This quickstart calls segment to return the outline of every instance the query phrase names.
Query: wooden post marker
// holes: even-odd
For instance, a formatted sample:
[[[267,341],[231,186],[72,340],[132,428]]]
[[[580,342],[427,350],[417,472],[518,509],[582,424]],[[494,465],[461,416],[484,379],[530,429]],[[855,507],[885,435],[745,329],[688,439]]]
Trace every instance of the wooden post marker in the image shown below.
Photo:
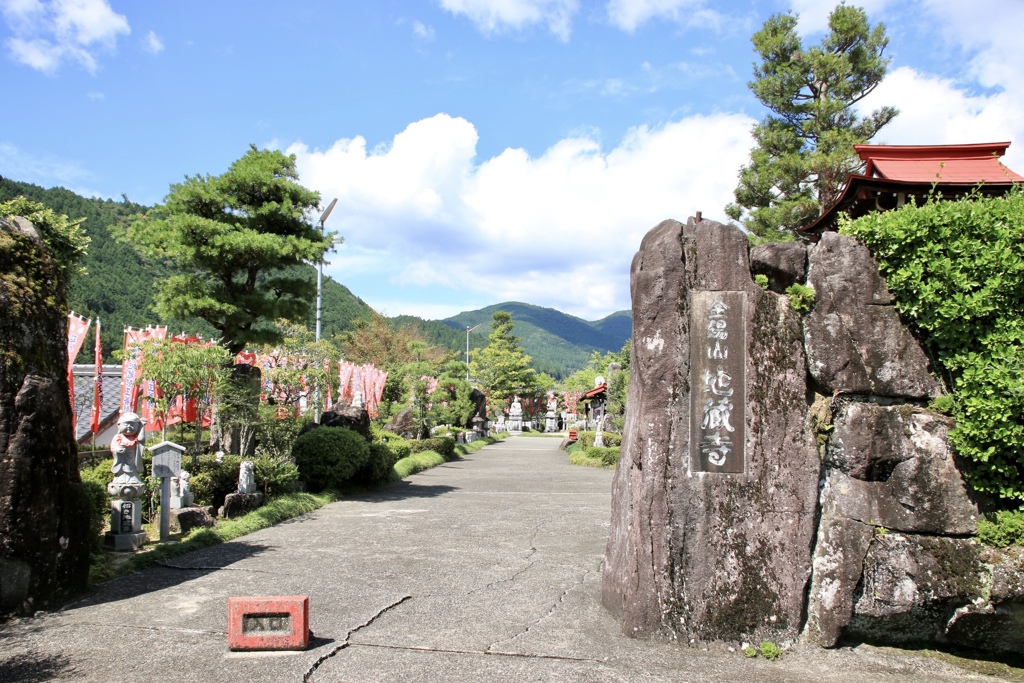
[[[169,441],[163,441],[150,447],[153,457],[152,464],[153,476],[161,480],[160,507],[160,541],[166,541],[169,535],[170,503],[171,496],[170,483],[171,478],[179,477],[181,470],[181,455],[186,451],[185,447]]]
[[[309,641],[309,629],[308,624],[309,602],[308,596],[270,596],[266,597],[231,597],[228,601],[228,648],[233,651],[274,650],[307,650]]]

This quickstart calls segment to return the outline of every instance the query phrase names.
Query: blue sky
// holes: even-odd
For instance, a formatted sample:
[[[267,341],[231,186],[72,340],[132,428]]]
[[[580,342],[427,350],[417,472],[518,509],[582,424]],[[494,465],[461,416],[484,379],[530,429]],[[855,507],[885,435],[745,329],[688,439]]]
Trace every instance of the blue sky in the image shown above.
[[[834,3],[809,0],[585,0],[257,1],[0,0],[0,77],[5,104],[0,113],[0,175],[49,187],[59,185],[86,194],[156,204],[184,175],[220,174],[253,143],[295,153],[302,183],[340,202],[326,225],[346,238],[325,270],[381,312],[437,318],[511,299],[550,307],[592,320],[629,306],[629,263],[646,231],[665,218],[683,219],[697,211],[721,221],[751,144],[750,127],[766,113],[747,88],[754,59],[749,37],[774,12],[796,11],[808,45],[819,41]],[[869,0],[859,4],[889,29],[891,65],[886,81],[863,104],[865,111],[890,103],[903,113],[874,140],[892,144],[935,144],[1012,140],[1007,165],[1024,172],[1024,72],[1018,67],[1024,0]]]

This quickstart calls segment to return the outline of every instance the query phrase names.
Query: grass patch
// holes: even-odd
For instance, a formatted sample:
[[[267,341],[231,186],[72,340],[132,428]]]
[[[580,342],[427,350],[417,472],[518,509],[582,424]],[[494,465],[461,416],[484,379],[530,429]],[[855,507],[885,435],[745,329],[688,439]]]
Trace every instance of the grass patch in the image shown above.
[[[302,493],[287,494],[270,500],[266,505],[240,518],[232,520],[218,520],[216,527],[209,529],[195,529],[180,541],[149,544],[131,556],[105,551],[93,556],[90,571],[90,584],[95,584],[161,564],[170,559],[204,548],[220,544],[274,525],[282,521],[308,513],[339,499],[339,493],[332,491],[326,491],[318,494]]]
[[[564,438],[564,434],[560,432],[542,432],[537,430],[523,431],[520,436],[530,437],[551,438]]]
[[[587,448],[582,446],[577,443],[567,449],[569,456],[569,462],[573,465],[608,469],[614,469],[618,461],[620,450],[618,447],[597,448]]]
[[[403,479],[413,474],[442,464],[447,461],[443,456],[433,451],[422,451],[413,454],[396,462],[394,466],[394,471],[397,479]]]

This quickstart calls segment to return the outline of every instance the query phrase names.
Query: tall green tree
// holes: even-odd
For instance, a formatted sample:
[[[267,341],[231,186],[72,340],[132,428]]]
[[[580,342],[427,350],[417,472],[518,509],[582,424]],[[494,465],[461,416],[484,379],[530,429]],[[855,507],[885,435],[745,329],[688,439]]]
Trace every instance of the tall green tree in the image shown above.
[[[854,106],[873,91],[884,77],[890,59],[883,56],[888,40],[884,24],[870,25],[864,9],[840,4],[829,15],[829,31],[820,45],[805,49],[797,30],[798,14],[773,14],[751,40],[762,62],[754,66],[755,80],[748,84],[759,100],[773,112],[753,128],[755,143],[749,163],[740,170],[735,202],[726,207],[727,215],[743,222],[752,233],[764,239],[792,239],[795,230],[808,223],[835,202],[848,175],[862,168],[853,146],[867,142],[899,113],[894,107],[883,107],[864,117],[859,116]]]
[[[224,345],[234,354],[249,344],[275,343],[282,337],[274,322],[278,319],[302,322],[309,313],[316,286],[299,265],[320,259],[329,246],[329,238],[322,237],[308,218],[319,205],[320,195],[299,185],[294,158],[273,150],[258,150],[254,145],[221,176],[191,176],[182,183],[172,185],[164,203],[133,222],[118,235],[148,259],[167,262],[180,271],[157,284],[155,309],[162,318],[201,318],[217,329]]]
[[[535,371],[529,366],[531,358],[521,349],[519,339],[512,334],[514,326],[510,312],[498,311],[493,313],[488,345],[475,353],[471,365],[471,370],[489,396],[492,403],[499,402],[516,394],[524,395],[532,392],[535,387]]]

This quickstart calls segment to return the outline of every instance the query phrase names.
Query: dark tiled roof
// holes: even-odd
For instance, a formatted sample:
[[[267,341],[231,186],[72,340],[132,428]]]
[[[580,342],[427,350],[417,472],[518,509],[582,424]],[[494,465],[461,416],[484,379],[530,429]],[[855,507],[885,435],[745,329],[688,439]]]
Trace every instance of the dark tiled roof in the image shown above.
[[[94,397],[94,364],[75,364],[73,366],[75,390],[75,407],[77,416],[76,429],[76,440],[83,440],[90,432],[91,411]],[[111,364],[103,364],[103,375],[101,424],[117,414],[119,409],[119,397],[121,374],[121,365]]]

